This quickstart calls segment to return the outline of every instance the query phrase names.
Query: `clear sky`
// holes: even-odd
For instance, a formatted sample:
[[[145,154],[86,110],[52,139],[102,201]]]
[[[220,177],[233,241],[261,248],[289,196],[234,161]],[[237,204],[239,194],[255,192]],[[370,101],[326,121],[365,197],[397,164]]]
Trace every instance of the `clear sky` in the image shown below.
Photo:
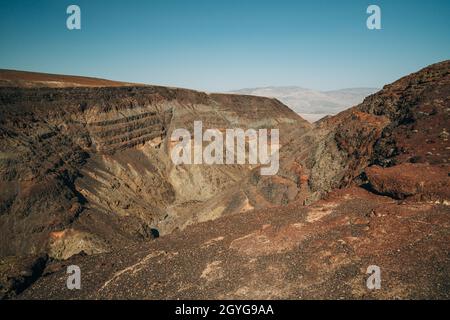
[[[224,91],[249,87],[294,85],[323,90],[353,87],[380,87],[427,65],[450,58],[450,0],[386,0],[341,0],[288,1],[278,0],[73,0],[10,1],[0,0],[0,68],[102,77],[117,80],[184,87],[212,91]],[[366,26],[366,10],[369,4],[378,4],[382,11],[382,30],[368,30]],[[69,31],[66,27],[66,7],[75,3],[81,7],[81,30]]]

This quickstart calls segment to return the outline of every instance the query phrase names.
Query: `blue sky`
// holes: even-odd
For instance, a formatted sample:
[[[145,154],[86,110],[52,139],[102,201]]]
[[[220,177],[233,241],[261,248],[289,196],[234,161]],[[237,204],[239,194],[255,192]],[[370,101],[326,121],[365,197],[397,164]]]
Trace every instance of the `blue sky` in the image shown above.
[[[297,85],[309,88],[325,90],[352,87],[380,87],[429,64],[450,58],[450,0],[432,1],[398,0],[378,1],[342,0],[289,1],[277,0],[96,0],[10,1],[0,0],[0,68],[93,76],[118,80],[184,87],[212,91],[223,91],[251,87]],[[82,30],[70,31],[66,28],[66,7],[75,3],[81,7]],[[382,11],[382,30],[367,30],[366,25],[366,10],[369,4],[378,4]]]

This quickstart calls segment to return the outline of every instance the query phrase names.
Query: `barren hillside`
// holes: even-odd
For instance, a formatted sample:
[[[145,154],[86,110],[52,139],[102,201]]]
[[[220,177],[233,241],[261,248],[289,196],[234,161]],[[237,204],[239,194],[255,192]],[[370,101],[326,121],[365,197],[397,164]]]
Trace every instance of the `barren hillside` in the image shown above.
[[[444,61],[405,77],[385,87],[359,105],[311,126],[277,100],[248,96],[207,94],[190,90],[145,86],[90,88],[35,88],[1,87],[0,149],[1,197],[0,209],[1,251],[0,280],[4,297],[35,298],[181,298],[185,299],[216,298],[266,299],[273,298],[450,298],[449,216],[450,156],[450,61]],[[174,166],[168,158],[170,133],[176,128],[192,126],[193,120],[202,120],[209,127],[280,128],[280,169],[275,176],[261,176],[256,166]],[[83,275],[83,291],[67,291],[65,267],[70,264],[80,265]],[[368,265],[378,265],[382,271],[382,290],[368,291],[365,282]],[[156,228],[162,236],[153,240]]]
[[[112,87],[138,85],[136,84],[128,83],[108,80],[96,78],[75,76],[50,74],[43,73],[31,72],[12,70],[0,69],[0,87],[13,87],[30,88],[34,87],[51,88],[78,87]]]

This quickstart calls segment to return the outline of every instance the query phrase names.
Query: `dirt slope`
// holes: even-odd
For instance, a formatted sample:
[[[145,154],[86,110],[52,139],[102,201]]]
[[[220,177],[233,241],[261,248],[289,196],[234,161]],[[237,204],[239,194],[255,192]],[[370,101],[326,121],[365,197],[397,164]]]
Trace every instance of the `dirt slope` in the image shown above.
[[[188,232],[178,232],[158,239],[150,243],[109,254],[86,257],[75,257],[67,261],[49,266],[43,276],[19,298],[26,299],[211,299],[332,299],[407,298],[450,298],[449,284],[450,277],[449,236],[450,218],[448,206],[434,204],[400,203],[387,197],[377,196],[359,188],[352,188],[335,193],[309,207],[289,206],[250,212],[243,215],[234,215],[190,227]],[[82,271],[82,289],[71,291],[66,288],[66,267],[72,264],[79,265]],[[382,290],[371,291],[366,288],[367,268],[371,265],[380,266],[382,274]]]
[[[147,86],[137,87],[71,88],[0,88],[0,186],[3,191],[0,197],[0,256],[38,254],[45,252],[56,258],[65,258],[82,251],[90,254],[108,251],[134,242],[153,238],[153,228],[164,234],[200,220],[204,221],[223,215],[220,211],[212,213],[206,208],[202,210],[199,206],[228,189],[251,171],[250,165],[206,166],[203,170],[196,166],[174,166],[170,158],[172,131],[178,128],[192,129],[194,121],[201,120],[205,130],[209,128],[280,128],[282,137],[295,128],[310,129],[310,125],[285,106],[273,99],[245,96],[210,95],[190,90]],[[243,208],[224,201],[223,210],[230,206],[239,211]]]

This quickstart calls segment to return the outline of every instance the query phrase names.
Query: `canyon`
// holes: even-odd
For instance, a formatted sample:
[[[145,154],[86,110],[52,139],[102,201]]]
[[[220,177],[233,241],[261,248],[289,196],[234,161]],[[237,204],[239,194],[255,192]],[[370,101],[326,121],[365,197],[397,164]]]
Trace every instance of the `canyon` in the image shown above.
[[[449,252],[450,220],[450,142],[450,60],[429,66],[388,85],[359,104],[340,113],[311,124],[276,99],[239,94],[211,94],[185,89],[131,84],[98,79],[9,71],[0,71],[0,289],[0,297],[32,299],[78,299],[107,298],[171,299],[368,298],[449,298],[450,258]],[[204,129],[279,129],[279,171],[274,175],[262,175],[258,164],[208,165],[174,165],[169,156],[175,143],[170,138],[175,129],[185,128],[192,133],[194,121],[202,121]],[[372,264],[379,265],[383,274],[383,289],[369,292],[365,286],[365,269]],[[68,291],[65,285],[65,268],[73,263],[82,269],[83,290]]]

